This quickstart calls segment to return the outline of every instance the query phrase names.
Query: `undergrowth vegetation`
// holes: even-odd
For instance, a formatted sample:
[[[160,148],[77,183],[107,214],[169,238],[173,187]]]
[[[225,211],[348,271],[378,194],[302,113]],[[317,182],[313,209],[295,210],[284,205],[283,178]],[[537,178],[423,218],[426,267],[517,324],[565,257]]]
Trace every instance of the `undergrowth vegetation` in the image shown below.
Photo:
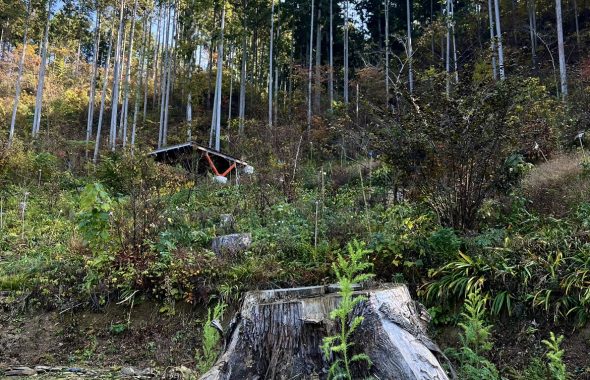
[[[587,379],[590,375],[590,140],[590,10],[586,1],[560,1],[446,1],[442,2],[330,1],[43,1],[3,0],[0,4],[0,324],[19,313],[81,314],[96,315],[129,306],[128,314],[111,323],[108,334],[120,336],[140,331],[132,322],[133,302],[149,304],[158,320],[180,319],[183,328],[197,333],[172,338],[192,345],[181,361],[201,373],[212,367],[227,338],[221,325],[249,291],[339,283],[340,303],[331,313],[335,336],[322,337],[324,377],[351,379],[354,372],[370,373],[370,360],[354,335],[364,321],[354,312],[365,299],[354,292],[358,282],[405,283],[413,299],[425,305],[429,315],[416,308],[421,320],[430,321],[429,337],[438,343],[461,380],[548,380]],[[240,159],[222,177],[213,163],[182,155],[188,140]],[[213,248],[222,236],[244,233],[247,244],[229,253]],[[67,353],[86,360],[102,347],[99,339],[89,335],[83,345]],[[4,365],[3,348],[14,344],[11,330],[6,344],[0,331],[0,365]],[[280,356],[261,364],[275,365]]]
[[[173,315],[178,303],[207,305],[212,297],[234,304],[246,290],[318,284],[339,281],[346,300],[337,315],[343,335],[326,342],[325,350],[336,358],[334,372],[346,373],[347,362],[364,358],[347,356],[347,338],[360,322],[349,313],[359,299],[351,297],[347,284],[365,279],[358,274],[369,268],[378,281],[407,283],[414,294],[431,309],[434,329],[456,322],[462,331],[460,345],[451,355],[463,379],[498,379],[500,373],[511,378],[565,378],[563,343],[559,338],[546,340],[547,358],[542,349],[518,370],[493,364],[492,346],[496,321],[546,321],[554,326],[584,327],[590,315],[590,205],[587,200],[588,169],[582,152],[564,155],[534,164],[521,155],[505,160],[503,171],[497,172],[495,182],[468,223],[457,224],[440,214],[429,198],[396,185],[400,177],[389,160],[333,161],[318,167],[310,159],[300,162],[296,180],[285,188],[283,171],[263,170],[253,177],[242,176],[238,184],[221,186],[204,177],[187,176],[183,169],[157,164],[142,154],[114,154],[76,174],[62,165],[58,156],[27,149],[19,142],[1,156],[0,290],[26,297],[29,307],[66,309],[74,305],[100,310],[137,292],[161,302],[161,312]],[[240,255],[216,255],[211,249],[212,240],[225,232],[220,220],[225,213],[233,216],[233,231],[252,233],[252,245]],[[214,309],[204,327],[208,346],[196,356],[204,371],[216,354],[217,340],[211,321],[219,318],[221,310]],[[556,192],[567,196],[567,204],[538,204]],[[366,248],[358,244],[348,245],[350,263],[338,253],[354,239],[367,242]],[[337,262],[334,274],[329,270],[332,263]],[[541,194],[539,187],[552,190]]]

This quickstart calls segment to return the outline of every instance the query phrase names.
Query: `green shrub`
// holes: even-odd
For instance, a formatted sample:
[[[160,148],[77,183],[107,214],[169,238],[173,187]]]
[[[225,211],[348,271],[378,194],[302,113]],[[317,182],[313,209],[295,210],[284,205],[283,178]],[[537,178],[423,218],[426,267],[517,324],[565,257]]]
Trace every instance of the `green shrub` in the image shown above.
[[[38,181],[44,182],[51,181],[55,176],[57,172],[58,168],[57,161],[57,157],[50,153],[46,152],[42,152],[37,154],[36,154],[33,160],[33,168],[38,179]]]
[[[25,149],[23,143],[16,139],[10,149],[4,149],[0,150],[0,185],[4,186],[4,184],[17,184],[24,185],[33,181],[36,177],[36,172],[34,168],[34,160],[35,156],[33,152]]]
[[[101,183],[93,183],[86,186],[83,191],[80,198],[79,228],[87,244],[98,253],[104,249],[110,239],[110,214],[113,210],[114,202]]]
[[[430,255],[431,255],[437,258],[433,261],[437,264],[441,264],[449,261],[456,257],[459,251],[462,241],[457,235],[453,229],[447,228],[442,228],[435,231],[428,237],[427,242]]]
[[[181,184],[186,181],[186,173],[181,169],[174,168],[167,165],[157,165],[155,161],[146,154],[148,152],[136,151],[134,155],[128,152],[120,153],[112,153],[102,159],[96,168],[96,178],[100,182],[113,194],[121,194],[126,195],[131,193],[138,187],[143,184],[161,190],[167,189],[176,192],[181,189]]]
[[[438,253],[429,249],[428,239],[431,234],[436,231],[436,226],[433,222],[433,215],[421,210],[409,203],[402,203],[389,208],[381,216],[381,223],[377,231],[373,234],[370,247],[374,253],[375,272],[382,277],[390,277],[396,272],[408,277],[416,275],[416,269],[421,267],[427,262],[438,261]]]
[[[79,223],[78,225],[85,242],[92,251],[92,257],[85,262],[88,270],[85,285],[88,290],[100,281],[104,271],[109,267],[114,258],[110,251],[111,237],[110,215],[115,204],[111,197],[100,183],[93,183],[86,186],[83,191],[80,198],[80,212],[78,215]]]
[[[492,344],[490,340],[492,325],[485,325],[486,304],[486,300],[477,288],[468,294],[464,306],[464,310],[461,314],[463,321],[458,324],[463,331],[461,338],[463,346],[469,348],[478,355],[491,350]]]

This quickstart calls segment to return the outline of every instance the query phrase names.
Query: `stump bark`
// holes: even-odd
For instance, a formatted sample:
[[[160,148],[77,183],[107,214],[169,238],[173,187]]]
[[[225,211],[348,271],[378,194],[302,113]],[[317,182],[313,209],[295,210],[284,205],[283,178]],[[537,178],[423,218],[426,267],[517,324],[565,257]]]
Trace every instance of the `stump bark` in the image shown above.
[[[239,311],[227,331],[224,350],[214,366],[202,376],[201,380],[258,379],[280,380],[295,379],[327,379],[330,361],[325,359],[320,348],[323,338],[337,333],[337,327],[328,314],[338,305],[339,297],[332,286],[309,287],[248,292]],[[355,293],[365,295],[368,299],[357,306],[355,314],[364,316],[364,320],[353,336],[354,345],[352,349],[355,353],[363,352],[371,358],[372,366],[360,365],[354,368],[356,378],[366,378],[371,376],[378,379],[407,380],[448,380],[448,376],[437,358],[445,358],[436,345],[427,335],[428,315],[424,307],[412,299],[405,285],[391,284],[369,290],[361,290]]]

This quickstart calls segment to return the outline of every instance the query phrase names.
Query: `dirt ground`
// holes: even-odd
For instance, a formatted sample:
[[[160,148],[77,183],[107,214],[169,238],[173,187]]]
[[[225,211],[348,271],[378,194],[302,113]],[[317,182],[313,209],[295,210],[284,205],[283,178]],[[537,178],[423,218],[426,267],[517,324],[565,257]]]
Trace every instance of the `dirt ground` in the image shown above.
[[[565,336],[561,346],[564,351],[564,360],[567,370],[573,375],[573,379],[580,380],[590,380],[590,323],[583,327],[562,323],[551,323],[547,321],[523,320],[516,322],[508,320],[501,323],[497,323],[493,331],[496,339],[492,356],[499,368],[521,368],[528,365],[531,357],[544,357],[547,351],[546,346],[540,342],[549,338],[551,330],[554,334]]]
[[[590,324],[580,328],[572,325],[558,324],[543,322],[539,323],[534,320],[521,320],[507,319],[503,321],[495,321],[492,333],[493,347],[489,354],[491,359],[506,377],[506,379],[511,379],[511,370],[520,370],[528,366],[533,357],[544,358],[548,348],[541,341],[548,338],[551,330],[557,335],[565,335],[561,346],[564,351],[564,360],[567,370],[573,375],[572,380],[590,380]],[[459,336],[460,330],[456,325],[435,329],[433,337],[442,348],[455,347],[460,346]]]
[[[37,365],[48,366],[75,366],[87,368],[107,368],[131,366],[141,368],[164,368],[170,366],[179,366],[194,367],[194,359],[198,336],[200,330],[198,320],[204,316],[204,308],[190,307],[186,306],[178,307],[172,312],[161,312],[160,306],[150,302],[135,303],[131,310],[130,305],[111,305],[101,312],[95,312],[72,310],[62,313],[58,311],[30,311],[0,309],[0,368],[4,369],[13,366],[22,365],[32,367]]]

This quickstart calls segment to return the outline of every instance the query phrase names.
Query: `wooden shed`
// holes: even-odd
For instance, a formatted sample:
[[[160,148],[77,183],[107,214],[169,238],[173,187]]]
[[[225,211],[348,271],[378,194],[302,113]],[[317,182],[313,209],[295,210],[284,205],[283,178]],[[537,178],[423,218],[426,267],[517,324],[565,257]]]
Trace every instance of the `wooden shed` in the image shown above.
[[[180,164],[188,171],[192,173],[204,174],[211,171],[216,177],[225,178],[231,173],[237,171],[247,174],[251,174],[254,170],[247,162],[207,147],[198,144],[194,142],[186,142],[186,143],[170,146],[158,149],[149,153],[158,162],[174,165]]]

